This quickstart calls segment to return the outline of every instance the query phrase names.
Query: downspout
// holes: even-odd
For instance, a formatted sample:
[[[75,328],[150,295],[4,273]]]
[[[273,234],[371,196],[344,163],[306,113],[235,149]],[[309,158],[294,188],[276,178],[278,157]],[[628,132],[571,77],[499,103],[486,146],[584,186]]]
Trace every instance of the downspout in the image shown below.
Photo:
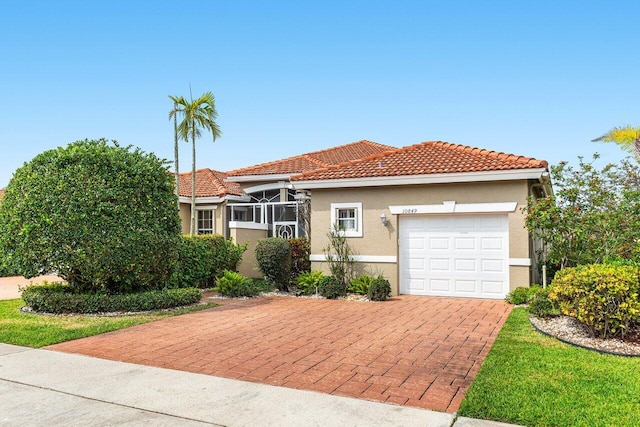
[[[538,183],[531,186],[531,189],[540,188],[544,196],[553,196],[553,190],[551,185],[550,176],[548,172],[543,172],[538,180]],[[542,240],[542,282],[543,288],[547,288],[547,277],[546,254],[546,242]]]

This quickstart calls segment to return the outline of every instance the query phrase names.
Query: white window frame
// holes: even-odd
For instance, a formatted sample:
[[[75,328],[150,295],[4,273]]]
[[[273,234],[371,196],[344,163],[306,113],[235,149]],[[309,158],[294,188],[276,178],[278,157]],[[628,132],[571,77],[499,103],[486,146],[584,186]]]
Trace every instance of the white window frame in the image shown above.
[[[201,234],[216,234],[216,221],[215,208],[211,207],[203,207],[201,208],[196,208],[196,234],[200,235]],[[200,228],[200,212],[211,212],[211,222],[212,224],[211,233],[201,233],[201,230],[205,230]],[[210,229],[205,229],[208,230]]]
[[[335,225],[338,223],[338,217],[339,219],[338,211],[342,209],[355,209],[355,218],[356,226],[354,230],[341,230],[338,232],[346,237],[363,237],[363,223],[362,202],[348,202],[346,203],[331,203],[331,229],[333,230]]]

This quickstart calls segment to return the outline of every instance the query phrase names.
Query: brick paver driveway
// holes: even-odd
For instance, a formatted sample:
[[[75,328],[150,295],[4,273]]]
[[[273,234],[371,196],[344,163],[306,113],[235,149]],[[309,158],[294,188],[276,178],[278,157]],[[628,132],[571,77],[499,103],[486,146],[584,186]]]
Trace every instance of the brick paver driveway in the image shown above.
[[[455,412],[488,352],[511,309],[504,301],[451,298],[400,296],[385,302],[364,302],[275,297],[244,300],[223,300],[223,305],[209,310],[167,319],[114,332],[51,346],[53,350],[85,354],[102,358],[163,367],[243,380],[449,412]]]

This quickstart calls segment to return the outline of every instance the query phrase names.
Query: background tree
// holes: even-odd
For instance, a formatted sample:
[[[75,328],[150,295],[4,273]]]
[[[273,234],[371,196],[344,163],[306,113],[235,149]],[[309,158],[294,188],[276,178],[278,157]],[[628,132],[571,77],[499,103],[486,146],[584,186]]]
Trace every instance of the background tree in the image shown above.
[[[190,139],[192,144],[192,173],[191,210],[190,234],[194,236],[196,228],[196,212],[195,205],[196,183],[196,138],[200,137],[202,129],[210,131],[214,142],[222,133],[216,121],[217,115],[215,104],[215,96],[210,92],[206,92],[197,99],[188,101],[183,97],[171,97],[175,105],[173,110],[178,110],[182,118],[177,127],[177,133],[178,137],[188,142]]]
[[[174,102],[173,107],[169,114],[169,120],[173,119],[174,129],[174,160],[175,180],[174,178],[175,186],[175,194],[178,199],[177,203],[179,208],[180,203],[179,200],[180,195],[179,184],[179,151],[178,140],[177,117],[182,111],[178,106],[176,101],[178,97],[170,96],[168,97]]]
[[[600,263],[609,258],[618,257],[639,260],[640,224],[640,170],[638,164],[627,159],[622,161],[619,165],[609,164],[600,169],[596,168],[593,162],[587,163],[580,156],[578,168],[574,168],[565,162],[551,168],[554,184],[555,194],[538,200],[530,199],[526,208],[526,227],[534,235],[548,244],[547,261],[554,270],[585,264]],[[594,161],[599,157],[594,154]]]
[[[173,192],[173,184],[166,161],[136,149],[109,144],[105,139],[95,141],[86,140],[74,142],[66,147],[44,152],[17,170],[6,188],[6,193],[0,208],[0,253],[5,254],[8,264],[19,274],[28,278],[47,273],[56,273],[80,291],[119,293],[164,287],[173,272],[180,236],[180,224]]]
[[[634,153],[639,160],[640,158],[640,127],[634,127],[627,125],[628,126],[614,128],[605,134],[591,141],[594,142],[612,142],[617,144],[627,151]]]

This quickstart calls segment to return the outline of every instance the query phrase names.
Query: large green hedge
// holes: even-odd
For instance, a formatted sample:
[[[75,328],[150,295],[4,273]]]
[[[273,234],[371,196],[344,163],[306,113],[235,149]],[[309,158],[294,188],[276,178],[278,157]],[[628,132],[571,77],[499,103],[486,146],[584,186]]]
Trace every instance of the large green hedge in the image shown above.
[[[199,235],[197,236],[183,236],[179,246],[177,266],[170,281],[171,287],[189,287],[193,286],[202,288],[213,287],[217,277],[221,276],[225,270],[235,271],[247,246],[234,243],[232,239],[225,240],[222,235]]]
[[[172,177],[167,171],[166,161],[139,150],[108,143],[105,139],[79,141],[41,154],[17,170],[8,185],[0,209],[0,253],[4,253],[12,270],[29,278],[45,273],[55,272],[73,287],[87,291],[131,292],[165,286],[173,272],[180,236],[180,225]]]

